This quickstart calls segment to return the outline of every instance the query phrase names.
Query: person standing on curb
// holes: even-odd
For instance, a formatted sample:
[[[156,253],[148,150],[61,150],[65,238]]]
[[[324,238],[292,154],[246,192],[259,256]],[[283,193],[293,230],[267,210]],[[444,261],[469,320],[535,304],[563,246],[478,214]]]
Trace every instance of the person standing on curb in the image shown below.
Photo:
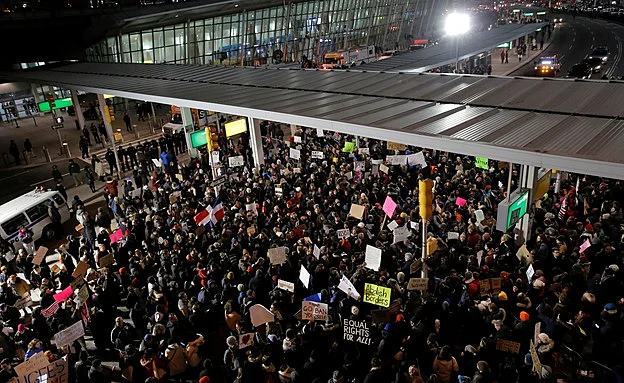
[[[79,165],[75,163],[71,158],[69,162],[68,170],[70,175],[71,175],[74,180],[75,184],[76,187],[84,183],[81,176],[81,170]]]

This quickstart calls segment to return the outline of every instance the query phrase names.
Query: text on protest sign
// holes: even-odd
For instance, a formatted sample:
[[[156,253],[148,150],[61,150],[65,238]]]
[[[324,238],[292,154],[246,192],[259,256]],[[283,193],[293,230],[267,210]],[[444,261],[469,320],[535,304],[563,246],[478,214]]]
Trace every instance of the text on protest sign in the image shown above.
[[[347,341],[351,341],[360,343],[370,345],[371,342],[368,324],[363,320],[359,321],[345,318],[343,321],[343,339]]]
[[[309,301],[302,301],[302,320],[319,320],[328,321],[328,306],[327,304]]]
[[[294,283],[286,281],[279,279],[278,282],[278,288],[291,292],[295,292],[294,291],[295,286]]]
[[[340,229],[336,232],[339,239],[348,238],[350,235],[350,230],[348,229]]]
[[[365,283],[363,301],[367,303],[378,305],[384,307],[389,307],[390,303],[391,293],[391,289],[386,287],[378,286],[373,284]]]
[[[394,241],[393,243],[403,242],[408,240],[408,239],[411,234],[407,226],[400,226],[402,227],[398,227],[393,231],[394,239],[393,237]]]
[[[347,277],[343,275],[340,282],[338,286],[338,289],[342,291],[349,296],[356,300],[360,298],[360,295],[355,288],[351,282]]]
[[[427,290],[428,282],[428,278],[410,278],[410,279],[407,286],[407,290],[418,290],[422,291]]]
[[[244,157],[242,156],[232,156],[234,157],[229,157],[229,165],[230,167],[243,166],[244,164]]]
[[[19,365],[15,366],[14,370],[18,375],[20,382],[26,381],[28,375],[32,372],[40,370],[46,368],[49,362],[43,351],[42,351],[35,354]]]
[[[82,321],[79,321],[61,331],[60,331],[54,335],[54,339],[57,347],[59,348],[64,346],[69,345],[76,340],[85,335],[84,329]]]
[[[377,271],[379,270],[381,262],[382,250],[373,246],[367,245],[366,249],[365,258],[366,269],[367,268]]]
[[[286,262],[285,249],[284,247],[280,247],[276,248],[273,248],[269,249],[268,254],[271,264],[276,265],[282,264]]]
[[[67,383],[69,373],[67,360],[59,359],[37,370],[32,370],[25,376],[20,376],[20,383]]]
[[[324,157],[324,153],[321,151],[312,151],[311,154],[312,159],[323,159]]]
[[[292,159],[299,160],[300,158],[300,150],[292,148],[290,148],[289,155],[290,158]]]

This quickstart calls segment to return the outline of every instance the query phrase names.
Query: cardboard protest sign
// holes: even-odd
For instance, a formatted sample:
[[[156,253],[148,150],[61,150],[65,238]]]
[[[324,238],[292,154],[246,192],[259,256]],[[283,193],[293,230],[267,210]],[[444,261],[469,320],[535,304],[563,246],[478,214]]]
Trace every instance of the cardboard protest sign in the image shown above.
[[[382,323],[386,323],[391,321],[392,315],[389,310],[385,309],[381,309],[379,310],[371,310],[371,312],[372,322],[376,324]]]
[[[86,262],[82,261],[80,261],[78,265],[76,267],[72,275],[73,278],[84,277],[89,267],[89,266]]]
[[[30,295],[27,291],[22,297],[15,302],[13,306],[17,309],[22,309],[29,306],[32,306],[34,303]]]
[[[502,339],[497,339],[496,346],[496,350],[504,352],[514,353],[515,354],[519,354],[520,348],[520,343]]]
[[[418,260],[414,260],[410,266],[410,274],[414,274],[418,272],[421,269],[422,265],[422,260],[420,259],[416,259]]]
[[[286,281],[280,279],[279,278],[277,287],[284,290],[291,292],[294,292],[295,287],[294,283]]]
[[[270,311],[260,304],[255,304],[249,308],[250,318],[253,326],[256,327],[265,323],[274,322],[274,314]]]
[[[337,235],[339,239],[348,238],[350,235],[350,230],[348,229],[340,229],[336,231]]]
[[[338,286],[338,289],[342,291],[354,299],[358,300],[360,297],[360,295],[357,291],[353,285],[350,280],[343,275],[340,282]]]
[[[299,278],[306,288],[309,288],[309,284],[311,275],[303,265],[301,265],[300,273],[299,274]]]
[[[283,247],[278,247],[276,248],[270,248],[268,252],[268,256],[272,265],[280,265],[284,263],[286,263],[286,259],[285,248]]]
[[[531,253],[528,250],[526,246],[527,245],[522,245],[518,250],[516,254],[517,258],[521,261],[524,259],[529,260],[530,258]]]
[[[370,154],[370,148],[358,148],[358,152],[361,154],[371,155]]]
[[[254,341],[255,333],[247,333],[239,335],[239,349],[243,349],[254,345]]]
[[[88,302],[87,301],[90,295],[89,289],[86,284],[83,284],[78,291],[77,297],[80,301],[82,303]]]
[[[328,306],[327,304],[309,301],[302,301],[302,320],[319,320],[328,321]]]
[[[480,291],[480,295],[482,296],[489,295],[491,290],[491,286],[490,279],[479,280]]]
[[[535,344],[538,344],[539,342],[539,335],[541,331],[541,322],[537,322],[534,327],[534,338],[533,340]]]
[[[228,158],[230,168],[231,167],[244,166],[244,158],[241,154],[241,156],[233,156]]]
[[[392,142],[388,141],[387,144],[387,150],[395,150],[399,151],[406,150],[407,146],[408,145]]]
[[[365,206],[360,205],[356,204],[352,204],[350,210],[349,215],[353,217],[358,219],[362,219],[365,210]]]
[[[35,354],[22,363],[14,367],[14,369],[18,376],[20,383],[28,382],[28,375],[32,373],[40,370],[46,368],[49,362],[43,351],[42,351]]]
[[[343,339],[347,341],[351,341],[364,344],[369,345],[371,344],[371,340],[368,325],[365,320],[355,320],[344,318],[343,321]]]
[[[78,277],[76,278],[70,282],[70,286],[71,286],[73,291],[75,291],[79,290],[80,286],[81,286],[86,283],[83,277]]]
[[[392,217],[397,206],[397,205],[390,196],[387,196],[384,202],[383,206],[383,210],[389,218],[393,218]]]
[[[366,249],[365,258],[366,268],[373,269],[371,270],[379,271],[380,266],[381,262],[382,250],[373,246],[367,245]]]
[[[54,339],[57,347],[59,348],[71,344],[76,340],[85,335],[85,333],[82,321],[79,321],[61,331],[60,331],[54,335]]]
[[[301,159],[300,158],[300,150],[292,148],[290,148],[289,153],[289,158],[297,160]]]
[[[497,294],[501,292],[502,278],[491,278],[490,281],[491,286],[493,295],[494,294]]]
[[[72,296],[73,292],[72,286],[68,286],[68,287],[61,291],[61,292],[54,295],[54,300],[58,303],[64,302],[64,301]]]
[[[410,279],[407,286],[407,290],[418,290],[422,291],[427,290],[428,284],[428,278],[410,278]]]
[[[99,259],[99,264],[100,268],[103,268],[113,264],[115,262],[113,254],[111,253]]]
[[[388,174],[389,170],[388,166],[387,166],[384,164],[380,164],[379,167],[379,171],[384,172],[382,173]]]
[[[390,288],[379,286],[373,284],[365,283],[363,299],[364,302],[373,304],[378,305],[384,307],[389,307],[390,304],[391,290]]]
[[[43,246],[40,246],[36,251],[32,261],[32,263],[36,265],[40,265],[43,260],[48,252],[48,248]]]
[[[531,340],[530,343],[530,351],[531,357],[533,364],[533,370],[537,373],[540,378],[542,377],[542,365],[536,350],[535,343],[534,345],[533,340]]]

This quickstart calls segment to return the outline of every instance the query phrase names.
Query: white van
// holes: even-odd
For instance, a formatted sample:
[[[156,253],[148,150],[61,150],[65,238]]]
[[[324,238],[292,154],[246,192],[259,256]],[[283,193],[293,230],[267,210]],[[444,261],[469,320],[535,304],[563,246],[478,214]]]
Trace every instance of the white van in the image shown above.
[[[0,206],[0,234],[3,238],[18,245],[18,231],[22,225],[28,227],[33,233],[33,238],[35,241],[42,237],[46,239],[52,239],[58,234],[48,215],[48,202],[52,201],[58,210],[61,216],[61,223],[65,223],[69,220],[70,216],[69,208],[63,196],[57,191],[46,191],[34,190]]]

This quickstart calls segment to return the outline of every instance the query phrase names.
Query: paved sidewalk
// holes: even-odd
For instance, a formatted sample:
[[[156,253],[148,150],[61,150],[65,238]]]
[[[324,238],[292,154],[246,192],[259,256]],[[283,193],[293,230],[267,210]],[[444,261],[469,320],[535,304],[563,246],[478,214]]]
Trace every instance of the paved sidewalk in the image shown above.
[[[506,49],[502,48],[493,49],[491,59],[492,75],[504,76],[508,76],[514,72],[527,65],[532,64],[535,59],[542,55],[544,51],[546,51],[554,39],[555,33],[558,33],[556,28],[551,34],[550,39],[546,40],[544,43],[543,49],[539,50],[539,40],[538,43],[538,50],[533,50],[527,49],[527,55],[522,58],[522,61],[518,62],[518,57],[514,49],[509,50],[509,63],[501,64],[500,53]]]

